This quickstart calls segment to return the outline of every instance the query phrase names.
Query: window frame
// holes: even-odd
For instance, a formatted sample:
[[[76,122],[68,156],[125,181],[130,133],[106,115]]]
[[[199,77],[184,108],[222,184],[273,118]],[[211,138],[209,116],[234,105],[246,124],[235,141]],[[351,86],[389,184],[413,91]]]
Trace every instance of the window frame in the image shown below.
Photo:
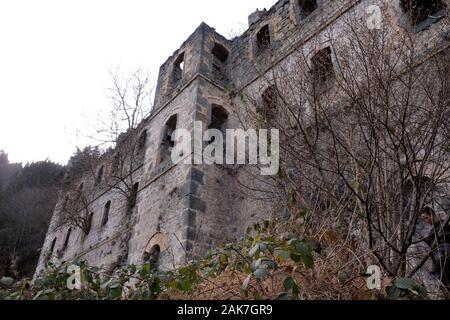
[[[316,8],[312,11],[307,14],[308,15],[303,15],[302,10],[303,12],[300,2],[302,0],[294,0],[292,4],[296,20],[297,20],[297,25],[299,26],[304,24],[315,17],[317,12],[318,12],[323,5],[323,0],[315,0],[316,2]]]
[[[174,61],[172,65],[171,77],[171,81],[172,81],[174,87],[177,87],[182,81],[184,77],[186,64],[186,56],[185,52],[181,52]]]
[[[270,23],[266,23],[261,26],[255,34],[255,38],[254,43],[255,41],[256,51],[257,55],[260,55],[267,51],[271,48],[273,44],[273,40]],[[260,39],[260,36],[264,33],[265,35],[268,39],[268,43],[266,44],[263,43],[264,39]]]
[[[319,91],[323,91],[323,90],[328,88],[330,83],[333,81],[336,74],[336,71],[334,66],[333,55],[333,50],[331,46],[326,46],[314,52],[314,54],[311,58],[311,67],[310,71],[312,78],[312,83],[315,89],[319,89]],[[327,69],[322,65],[319,64],[319,60],[325,51],[326,51],[326,55],[327,61],[324,61],[329,64]],[[317,79],[320,75],[321,79]],[[321,73],[317,72],[321,70]],[[320,82],[317,81],[320,80]]]
[[[110,200],[105,203],[103,213],[101,227],[105,227],[108,224],[109,220],[109,214],[111,209],[111,205],[112,203]]]
[[[171,152],[175,147],[175,141],[173,141],[173,133],[178,127],[179,117],[177,113],[171,115],[165,123],[161,132],[160,144],[159,151],[159,162],[160,164],[171,158],[170,157]],[[172,122],[174,122],[174,126],[172,126]],[[168,138],[170,135],[170,141]],[[168,133],[170,129],[170,134]]]

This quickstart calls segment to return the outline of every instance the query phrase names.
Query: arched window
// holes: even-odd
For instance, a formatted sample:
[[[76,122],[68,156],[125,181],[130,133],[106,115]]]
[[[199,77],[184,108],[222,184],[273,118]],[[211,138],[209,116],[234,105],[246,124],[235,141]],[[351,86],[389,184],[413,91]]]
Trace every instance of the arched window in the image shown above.
[[[326,47],[315,54],[311,61],[312,65],[311,73],[312,71],[313,81],[314,85],[319,87],[323,85],[333,78],[334,74],[334,69],[332,59],[332,51],[330,47]]]
[[[111,201],[108,201],[105,205],[102,220],[102,226],[105,226],[108,222],[109,218],[109,214],[111,205]]]
[[[278,95],[276,87],[273,85],[265,89],[263,93],[261,98],[262,100],[262,109],[261,111],[266,118],[268,119],[272,119],[275,117],[278,105]]]
[[[258,32],[256,36],[256,42],[258,50],[259,54],[260,53],[267,49],[271,46],[271,36],[270,32],[269,25],[264,25]]]
[[[49,254],[53,254],[56,244],[57,238],[55,237],[52,242],[50,248],[49,252],[51,253]]]
[[[63,246],[62,251],[65,251],[67,249],[69,242],[72,230],[72,228],[69,228],[69,229],[66,236]]]
[[[102,167],[99,169],[97,173],[96,182],[95,184],[97,185],[101,183],[103,179],[104,170],[104,166],[100,166]]]
[[[221,131],[225,138],[228,118],[228,112],[221,106],[214,104],[212,105],[211,114],[211,120],[210,124],[208,128],[211,129],[216,129],[220,131]]]
[[[172,76],[173,84],[176,85],[182,80],[184,69],[184,57],[185,59],[184,53],[181,53],[177,58],[174,63],[173,67],[173,71]]]
[[[225,150],[226,142],[226,134],[228,118],[228,113],[223,107],[219,105],[213,104],[211,110],[211,120],[208,129],[212,129],[219,130],[222,134],[222,144]],[[212,144],[215,140],[216,137],[213,135],[209,137],[211,138],[206,143],[207,145]]]
[[[132,188],[129,200],[129,206],[130,210],[134,208],[136,206],[136,202],[139,189],[139,183],[135,183]]]
[[[92,228],[92,226],[94,214],[92,211],[89,215],[88,220],[86,222],[86,235],[89,234]]]
[[[213,47],[212,51],[211,51],[215,58],[221,62],[221,63],[225,63],[227,61],[229,53],[227,49],[225,47],[218,43],[214,43],[214,47]]]
[[[223,46],[221,44],[215,43],[214,42],[214,46],[211,52],[213,54],[214,58],[212,64],[212,71],[215,78],[222,81],[225,80],[224,68],[225,68],[224,64],[225,64],[228,58],[229,54],[228,50]]]
[[[149,252],[145,252],[144,255],[144,259],[145,263],[148,263],[152,265],[153,266],[157,267],[159,260],[161,249],[159,245],[154,245]]]
[[[307,17],[312,13],[318,8],[318,5],[317,0],[297,0],[297,2],[299,13],[301,19],[305,19]]]
[[[168,240],[166,235],[160,232],[158,232],[151,237],[145,247],[143,256],[142,258],[145,263],[150,263],[157,267],[158,263],[160,262],[160,253],[167,251],[167,246]]]
[[[170,159],[171,153],[175,145],[175,143],[173,140],[173,134],[177,127],[177,115],[175,114],[176,115],[172,115],[166,123],[163,129],[163,135],[161,143],[161,162],[166,161],[164,160]]]

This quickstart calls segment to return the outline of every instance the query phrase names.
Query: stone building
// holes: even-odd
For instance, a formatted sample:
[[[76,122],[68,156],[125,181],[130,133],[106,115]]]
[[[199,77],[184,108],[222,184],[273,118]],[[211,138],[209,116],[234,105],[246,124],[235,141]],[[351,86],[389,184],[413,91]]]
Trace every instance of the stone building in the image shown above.
[[[161,268],[171,269],[205,253],[209,249],[242,236],[249,225],[284,210],[278,203],[259,199],[242,190],[241,181],[252,181],[242,166],[172,164],[170,153],[174,146],[171,137],[173,130],[182,128],[194,131],[194,121],[201,121],[207,127],[221,130],[241,127],[238,112],[240,101],[231,93],[242,92],[261,97],[267,88],[266,77],[275,65],[287,65],[300,47],[312,58],[317,54],[329,55],[326,37],[330,32],[338,33],[342,17],[355,12],[364,18],[370,5],[387,5],[393,17],[401,23],[416,29],[417,35],[433,45],[447,41],[441,36],[449,27],[448,19],[443,19],[450,1],[438,1],[438,5],[430,5],[425,14],[416,13],[417,23],[410,23],[402,0],[280,0],[268,10],[257,11],[249,16],[249,27],[242,35],[229,40],[203,22],[160,68],[153,113],[139,127],[141,154],[133,171],[132,204],[107,181],[114,170],[114,154],[106,155],[104,161],[95,168],[96,175],[87,174],[75,185],[87,192],[91,215],[88,233],[62,222],[59,218],[67,195],[61,193],[42,251],[37,273],[43,270],[49,258],[58,263],[79,259],[111,271],[122,264],[140,264],[150,259],[156,259]],[[415,0],[421,8],[428,6],[428,1]]]

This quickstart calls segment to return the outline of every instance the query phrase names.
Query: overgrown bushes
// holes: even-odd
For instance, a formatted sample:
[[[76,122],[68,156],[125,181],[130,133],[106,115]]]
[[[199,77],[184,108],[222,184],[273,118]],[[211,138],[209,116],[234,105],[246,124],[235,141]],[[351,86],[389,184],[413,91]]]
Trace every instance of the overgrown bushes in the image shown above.
[[[166,299],[190,299],[194,300],[211,299],[381,299],[397,299],[426,298],[424,288],[411,279],[397,279],[388,282],[381,290],[371,291],[367,289],[365,282],[367,275],[362,273],[344,275],[335,268],[340,268],[342,264],[327,260],[327,254],[318,252],[313,239],[299,239],[295,232],[277,230],[293,230],[268,221],[250,228],[246,236],[235,243],[224,245],[210,253],[202,260],[173,271],[158,271],[149,264],[138,266],[124,266],[112,274],[105,274],[101,269],[89,266],[82,262],[74,262],[73,265],[79,267],[81,284],[77,289],[72,289],[76,284],[76,274],[67,272],[67,266],[59,268],[51,263],[47,272],[32,283],[28,279],[17,282],[10,278],[3,278],[1,282],[0,299],[13,300],[71,300],[75,299],[90,300],[143,300]],[[320,250],[335,250],[331,247]]]

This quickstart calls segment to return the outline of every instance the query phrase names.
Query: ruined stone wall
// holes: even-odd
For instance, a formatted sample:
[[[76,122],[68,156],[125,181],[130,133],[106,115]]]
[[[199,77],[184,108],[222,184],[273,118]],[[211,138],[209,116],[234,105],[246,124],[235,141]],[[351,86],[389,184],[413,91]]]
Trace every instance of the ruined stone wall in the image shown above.
[[[144,253],[156,244],[161,248],[160,267],[166,269],[173,268],[203,254],[220,243],[230,241],[244,234],[247,227],[251,224],[283,213],[283,205],[257,196],[242,185],[253,186],[258,184],[245,167],[222,165],[175,165],[168,159],[162,160],[165,125],[173,115],[177,115],[177,127],[193,131],[194,121],[201,121],[205,129],[211,122],[211,111],[214,105],[222,107],[228,113],[227,128],[240,128],[242,119],[245,115],[243,102],[231,93],[240,91],[258,100],[276,70],[282,68],[289,69],[292,63],[303,57],[311,57],[314,53],[328,45],[330,33],[338,40],[346,35],[339,33],[346,15],[357,13],[361,18],[365,17],[367,6],[373,4],[389,5],[392,19],[397,19],[397,24],[402,27],[407,23],[397,1],[372,0],[318,0],[318,8],[305,18],[301,17],[297,0],[280,0],[268,11],[258,11],[251,15],[249,29],[242,35],[229,41],[203,23],[161,67],[152,115],[140,125],[139,130],[147,130],[147,140],[141,165],[133,174],[139,184],[136,206],[131,213],[127,212],[126,198],[114,189],[94,185],[95,177],[88,173],[73,185],[84,183],[90,192],[90,208],[94,214],[90,235],[84,236],[81,230],[73,228],[67,249],[61,250],[70,225],[60,223],[60,209],[66,195],[61,193],[42,251],[37,273],[45,269],[46,257],[55,238],[56,243],[52,259],[56,264],[80,258],[89,264],[111,270],[123,263],[144,263]],[[416,35],[423,39],[424,50],[434,47],[443,41],[442,32],[448,30],[448,21],[443,21]],[[268,26],[271,42],[266,50],[258,49],[258,34],[263,26]],[[108,201],[112,203],[108,223],[102,227],[103,212]],[[113,154],[104,160],[107,175]]]

